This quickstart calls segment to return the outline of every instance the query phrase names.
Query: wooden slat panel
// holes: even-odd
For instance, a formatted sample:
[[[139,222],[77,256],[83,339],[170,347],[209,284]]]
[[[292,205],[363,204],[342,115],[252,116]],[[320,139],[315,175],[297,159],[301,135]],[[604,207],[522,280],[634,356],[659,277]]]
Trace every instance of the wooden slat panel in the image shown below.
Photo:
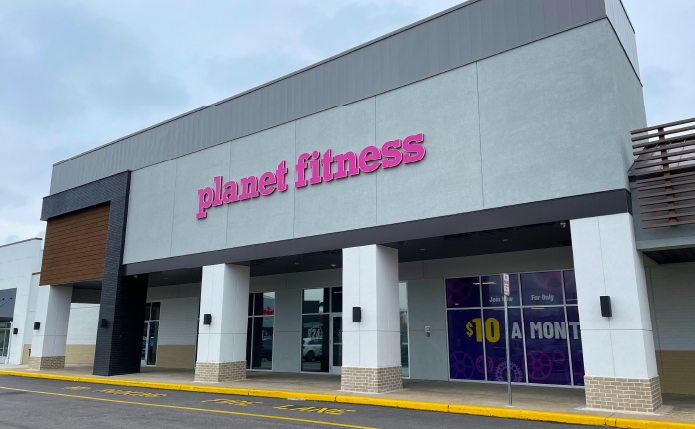
[[[645,202],[640,203],[640,206],[652,205],[657,204],[663,204],[671,202],[675,202],[679,201],[688,200],[694,199],[695,197],[679,197],[677,198],[669,198],[661,200]]]
[[[669,195],[673,195],[681,193],[694,192],[695,188],[684,188],[686,189],[671,190],[660,192],[645,194],[639,195],[639,199],[645,198],[649,198],[658,196]],[[695,196],[692,197],[695,198]]]
[[[48,220],[40,281],[40,285],[56,284],[102,278],[108,230],[109,204],[103,204]]]
[[[689,224],[694,224],[695,220],[688,220],[690,221],[685,221],[673,222],[658,224],[649,225],[645,225],[644,224],[643,229],[645,229],[660,227],[669,226],[669,227]]]
[[[687,157],[682,159],[674,160],[667,160],[659,162],[650,163],[646,163],[641,165],[636,166],[636,170],[637,169],[651,168],[656,166],[665,165],[676,164],[682,162],[695,161],[695,157]],[[664,157],[668,157],[665,154]],[[672,155],[670,156],[674,156],[676,155]]]
[[[695,183],[695,179],[691,180],[686,180],[655,185],[646,186],[638,187],[637,190],[640,191],[644,191],[654,189],[664,188],[669,187],[680,186]]]
[[[657,170],[651,171],[640,172],[635,174],[636,176],[640,176],[653,174],[662,173],[679,170],[682,170],[688,168],[695,168],[695,164],[688,164],[688,165],[673,167],[668,167]],[[691,173],[691,174],[695,174],[695,173]]]
[[[671,130],[668,130],[656,133],[646,135],[642,136],[634,137],[631,140],[634,142],[661,136],[666,136],[666,135],[678,133],[691,130],[695,130],[695,125],[691,125],[693,126],[684,127]]]
[[[668,152],[648,157],[639,158],[637,161],[642,162],[646,162],[648,161],[674,157],[688,154],[695,153],[695,149],[691,149],[687,150],[671,152]],[[672,149],[670,146],[662,146],[654,152],[663,152]],[[687,146],[695,146],[695,141],[693,141]],[[673,162],[678,162],[677,160]]]
[[[675,205],[667,207],[657,208],[648,209],[642,210],[639,212],[642,214],[649,213],[653,213],[663,211],[675,210],[680,209],[691,208],[695,207],[695,203],[690,204],[676,205]]]
[[[692,118],[688,119],[672,122],[654,126],[646,128],[639,129],[631,131],[631,135],[642,133],[644,132],[656,130],[660,128],[665,128],[669,127],[683,124],[691,122],[695,122],[695,118]]]
[[[688,212],[686,213],[679,213],[649,217],[643,218],[642,221],[648,221],[666,219],[674,218],[683,217],[695,216],[695,212]],[[668,210],[672,210],[674,208],[670,207],[669,206]]]
[[[636,183],[638,184],[651,182],[669,179],[671,179],[695,175],[695,172],[688,172],[686,173],[672,174],[666,177],[662,176],[645,179],[637,180]]]
[[[663,150],[659,147],[657,147],[655,145],[661,145],[669,142],[669,148],[677,148],[681,147],[688,146],[695,144],[695,141],[691,141],[683,143],[678,143],[670,144],[676,142],[681,142],[687,139],[691,139],[695,138],[695,133],[692,134],[689,134],[670,138],[666,139],[649,142],[645,142],[633,145],[633,149],[642,147],[651,146],[655,147],[647,149],[640,151],[632,152],[635,156],[647,153],[656,152],[654,151]]]

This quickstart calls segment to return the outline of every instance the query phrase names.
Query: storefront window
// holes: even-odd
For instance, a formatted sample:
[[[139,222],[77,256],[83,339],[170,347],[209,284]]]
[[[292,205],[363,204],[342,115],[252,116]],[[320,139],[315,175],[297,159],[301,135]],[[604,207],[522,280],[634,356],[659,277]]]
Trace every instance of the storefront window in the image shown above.
[[[8,353],[9,347],[11,326],[11,322],[0,322],[0,357],[6,357]]]
[[[247,343],[246,354],[247,368],[251,369],[266,370],[272,370],[274,321],[275,296],[274,292],[249,294],[249,314],[247,328]]]
[[[143,328],[143,346],[141,354],[141,364],[149,366],[156,366],[158,339],[158,330],[161,302],[153,302],[151,303],[146,303],[145,312],[145,320]]]
[[[566,326],[564,307],[533,307],[524,309],[524,314],[528,363],[528,378],[531,383],[536,383],[562,385],[571,385],[571,380]]]
[[[446,286],[447,308],[463,308],[480,307],[480,277],[468,277],[466,278],[462,278],[446,279]]]
[[[523,306],[533,305],[537,306],[546,305],[564,305],[562,277],[560,271],[553,271],[551,272],[541,272],[521,274],[521,281],[523,292]]]
[[[408,338],[408,313],[407,284],[404,282],[399,283],[399,298],[400,320],[400,334],[401,354],[402,376],[405,377],[409,377],[409,361]]]
[[[510,274],[510,291],[508,316],[510,333],[510,365],[512,381],[556,385],[583,385],[583,365],[576,288],[573,270]],[[447,314],[449,343],[450,379],[507,381],[504,305],[500,275],[446,279]]]
[[[301,371],[310,372],[333,372],[337,373],[342,365],[342,353],[343,349],[342,340],[342,287],[307,289],[303,291],[302,312],[302,344]]]
[[[484,332],[481,314],[481,309],[448,310],[449,349],[450,369],[450,378],[454,379],[475,380],[485,380],[486,369],[483,342]]]

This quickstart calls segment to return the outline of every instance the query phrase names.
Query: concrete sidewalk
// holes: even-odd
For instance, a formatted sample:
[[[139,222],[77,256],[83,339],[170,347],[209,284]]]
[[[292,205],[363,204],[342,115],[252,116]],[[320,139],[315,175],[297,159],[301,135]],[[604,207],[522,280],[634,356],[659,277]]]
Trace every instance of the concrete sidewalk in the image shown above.
[[[336,395],[437,403],[503,408],[507,408],[507,388],[505,384],[416,380],[404,379],[404,390],[381,394],[365,394],[340,391],[340,375],[281,373],[258,371],[247,371],[247,380],[224,383],[204,383],[194,382],[194,370],[189,370],[143,367],[141,373],[109,377],[97,377],[107,379],[222,387]],[[584,410],[584,390],[579,388],[546,387],[521,385],[513,387],[513,409],[560,413],[589,416],[685,423],[695,424],[695,396],[664,394],[664,405],[656,414],[639,414],[604,412]],[[92,367],[84,365],[69,365],[59,370],[34,371],[29,369],[24,365],[0,365],[0,370],[24,372],[36,374],[51,374],[78,377],[92,377]]]

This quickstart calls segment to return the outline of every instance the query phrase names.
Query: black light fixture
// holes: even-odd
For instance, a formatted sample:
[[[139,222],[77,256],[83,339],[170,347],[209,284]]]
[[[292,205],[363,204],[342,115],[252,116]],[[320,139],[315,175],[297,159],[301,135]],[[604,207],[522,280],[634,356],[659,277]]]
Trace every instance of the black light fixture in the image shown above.
[[[16,328],[13,328],[13,334],[16,335],[18,334],[18,328],[14,327]]]
[[[204,325],[210,325],[211,323],[211,318],[212,318],[211,314],[204,314],[203,321]]]
[[[40,328],[40,322],[34,322],[34,330],[39,330]]]
[[[103,318],[101,320],[101,324],[99,325],[103,328],[105,328],[108,326],[108,322],[107,319]]]
[[[361,322],[361,307],[353,307],[353,314],[352,321],[355,322]]]
[[[612,317],[612,310],[610,296],[600,296],[600,300],[601,312],[602,317]]]

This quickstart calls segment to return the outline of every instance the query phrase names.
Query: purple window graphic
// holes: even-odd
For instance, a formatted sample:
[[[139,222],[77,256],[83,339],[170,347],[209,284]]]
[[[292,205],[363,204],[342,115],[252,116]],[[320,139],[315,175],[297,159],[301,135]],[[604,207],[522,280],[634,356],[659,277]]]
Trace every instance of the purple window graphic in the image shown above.
[[[485,347],[488,365],[487,370],[487,380],[492,381],[507,381],[506,347],[505,337],[504,309],[484,309],[484,322],[486,340]],[[526,382],[523,342],[521,312],[520,308],[509,308],[511,378],[512,382]]]
[[[569,328],[568,332],[572,357],[572,361],[574,380],[574,385],[584,385],[584,376],[583,353],[581,341],[581,331],[579,323],[579,318],[578,307],[574,306],[567,306],[567,313]]]
[[[564,304],[563,297],[561,271],[555,271],[553,272],[542,272],[521,274],[521,283],[523,294],[523,305],[527,306],[531,305],[535,306],[546,305],[560,305]]]
[[[568,270],[563,272],[565,288],[565,298],[568,305],[574,304],[578,304],[577,293],[575,278],[573,270]]]
[[[449,349],[450,379],[485,380],[486,366],[483,349],[483,342],[484,330],[480,309],[472,309],[468,310],[462,310],[448,311]]]
[[[480,284],[479,277],[467,277],[463,278],[446,279],[446,286],[447,308],[461,308],[480,307]]]
[[[483,307],[503,307],[504,305],[502,288],[501,283],[501,276],[496,275],[494,276],[481,276],[481,282]],[[510,289],[509,306],[520,306],[519,286],[518,274],[510,274]]]
[[[571,385],[570,367],[567,338],[568,328],[563,307],[535,308],[524,308],[524,316],[526,340],[526,354],[529,383],[534,383],[564,385]]]

